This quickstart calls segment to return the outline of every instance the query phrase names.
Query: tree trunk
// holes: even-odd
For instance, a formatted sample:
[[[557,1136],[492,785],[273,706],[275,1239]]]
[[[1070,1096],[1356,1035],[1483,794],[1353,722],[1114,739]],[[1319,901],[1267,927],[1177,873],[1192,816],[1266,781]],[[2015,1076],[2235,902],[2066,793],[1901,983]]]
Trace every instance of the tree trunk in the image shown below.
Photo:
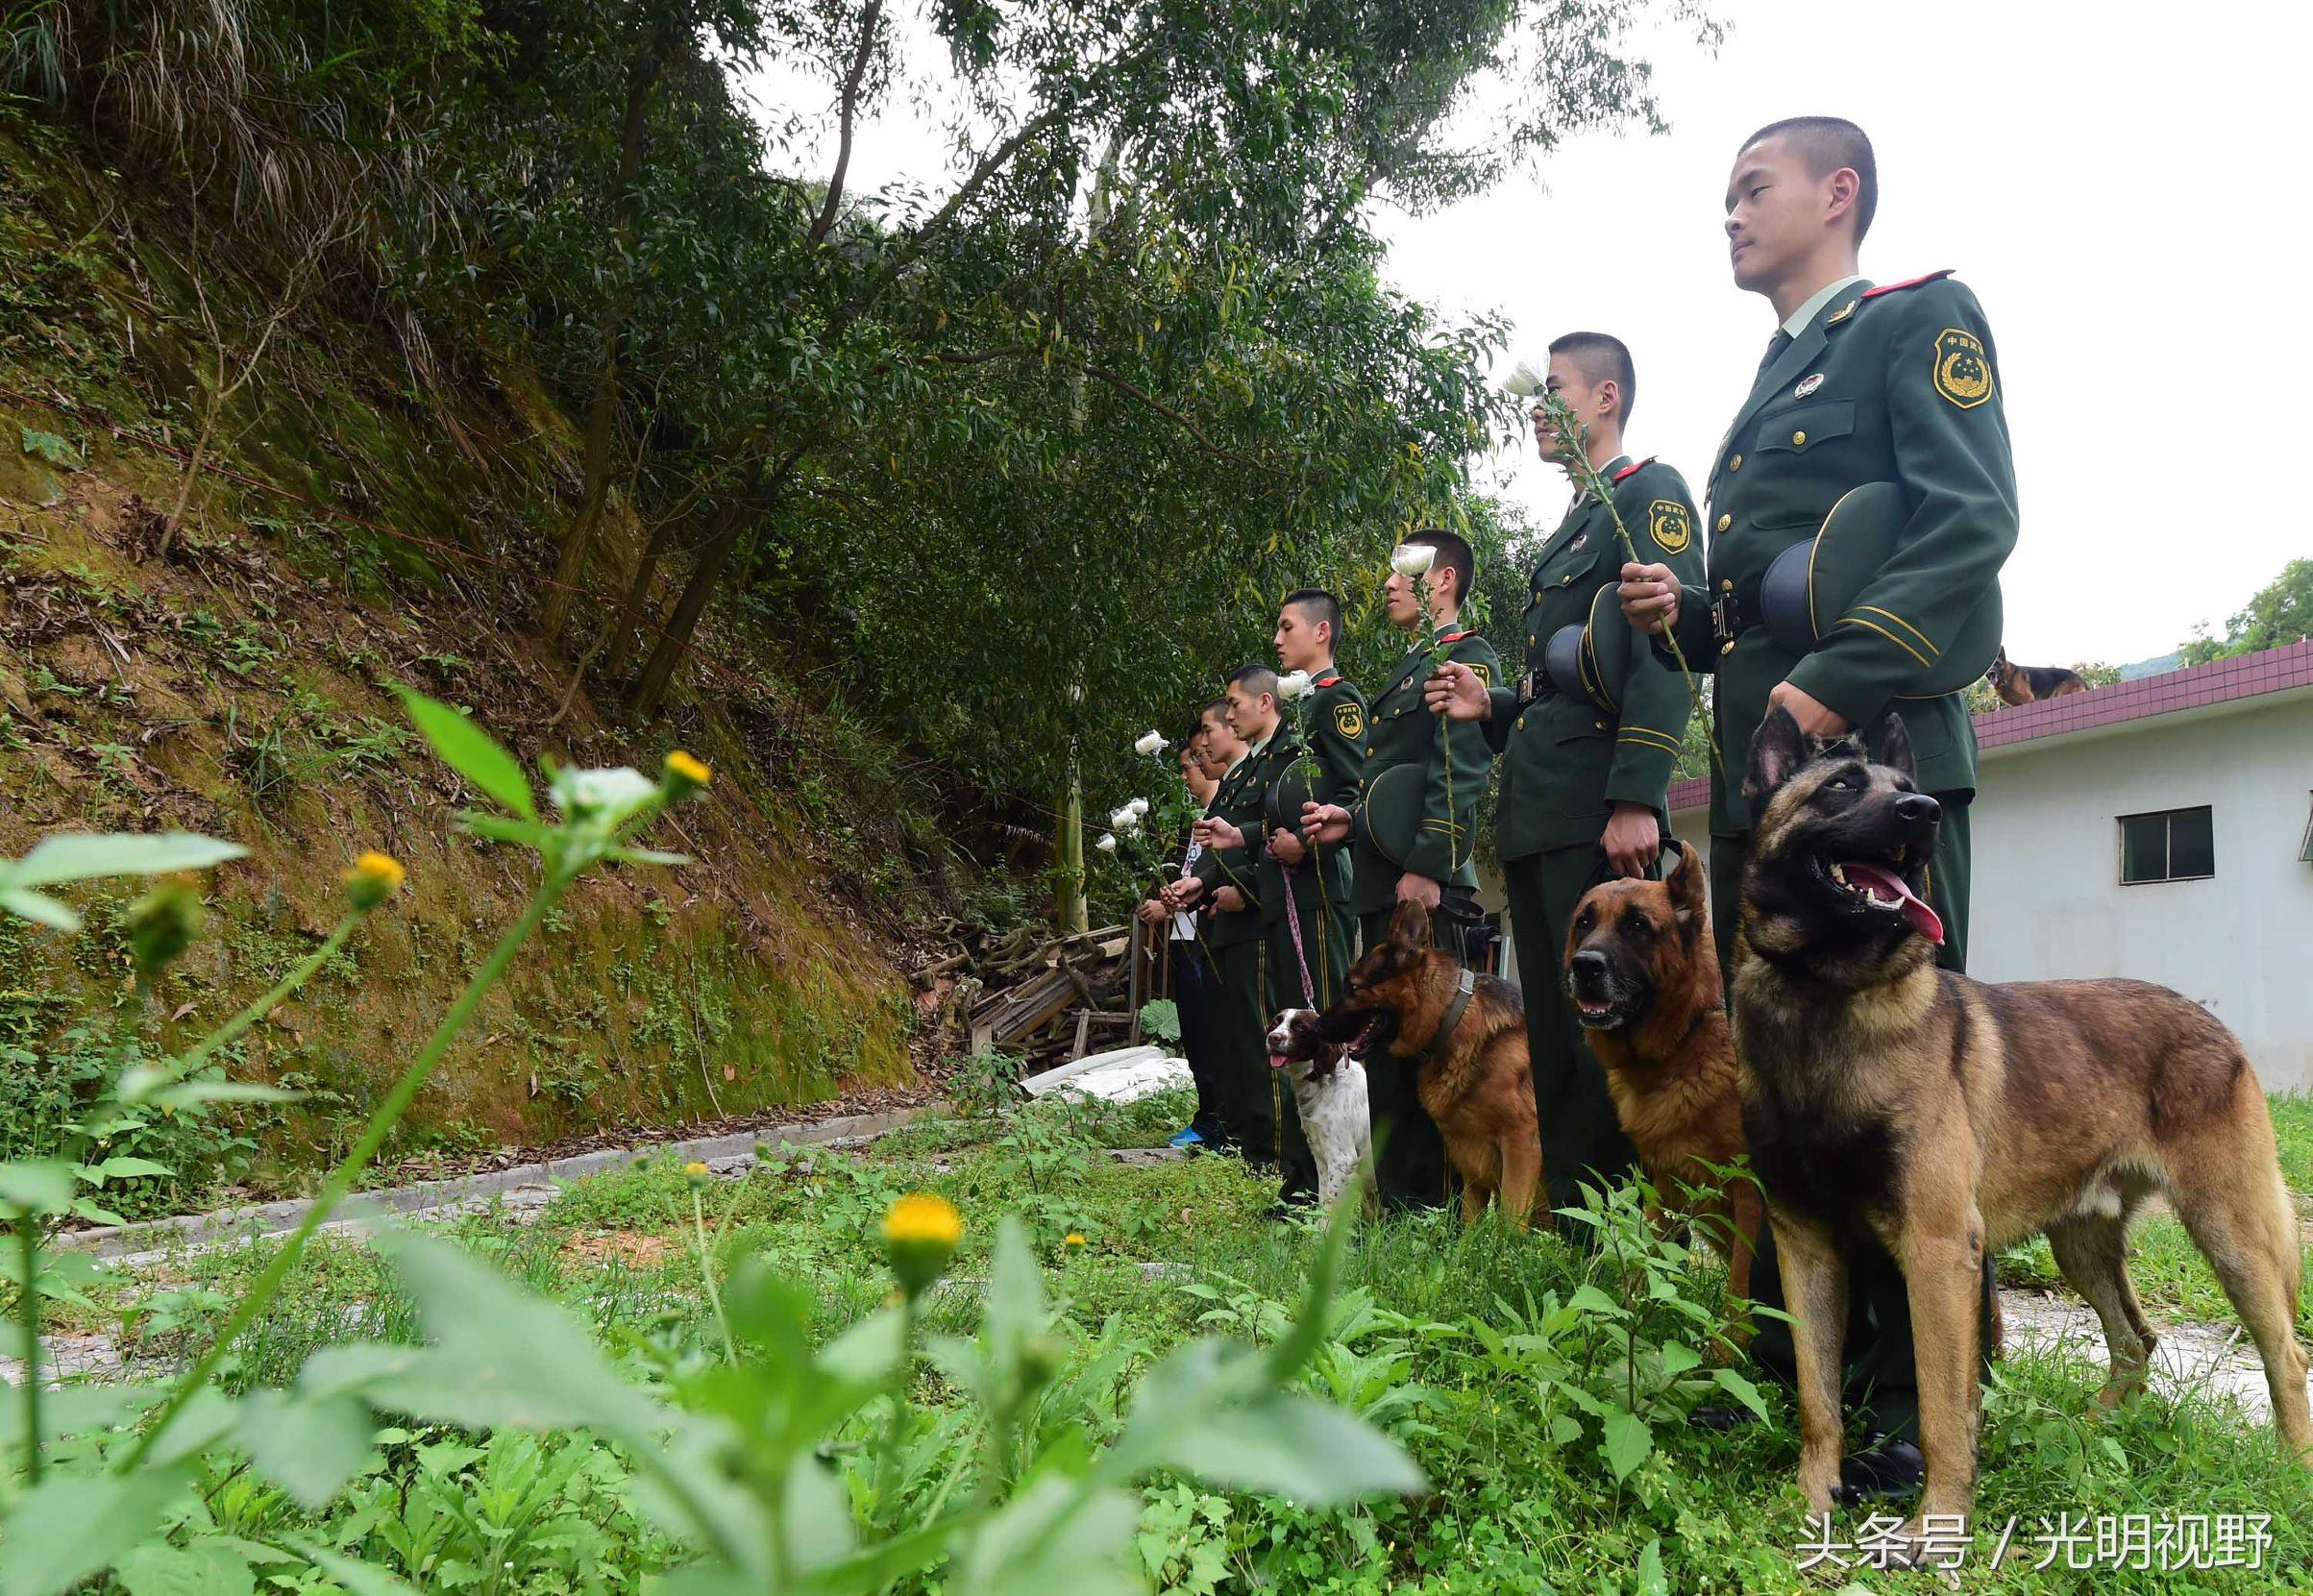
[[[646,611],[658,566],[677,522],[685,518],[669,514],[654,527],[626,594],[624,609],[612,618],[613,639],[604,671],[607,677],[614,679],[625,671],[637,626]]]
[[[1072,936],[1089,930],[1089,910],[1086,895],[1082,783],[1077,766],[1072,756],[1068,768],[1067,788],[1056,848],[1060,878],[1057,908],[1060,933]]]
[[[617,409],[618,377],[626,325],[632,306],[630,278],[606,315],[603,337],[603,362],[582,436],[583,491],[577,518],[565,541],[541,612],[540,632],[549,643],[555,642],[566,626],[592,552],[609,490],[611,437]],[[650,101],[669,53],[665,35],[654,32],[639,48],[627,73],[622,123],[618,183],[613,209],[613,238],[625,277],[625,261],[632,246],[637,200],[635,192]]]
[[[690,578],[652,649],[634,690],[631,708],[644,720],[656,715],[675,670],[750,519],[767,519],[776,511],[789,479],[815,439],[808,438],[791,448],[775,466],[765,466],[751,493],[738,493],[710,542],[701,550]]]

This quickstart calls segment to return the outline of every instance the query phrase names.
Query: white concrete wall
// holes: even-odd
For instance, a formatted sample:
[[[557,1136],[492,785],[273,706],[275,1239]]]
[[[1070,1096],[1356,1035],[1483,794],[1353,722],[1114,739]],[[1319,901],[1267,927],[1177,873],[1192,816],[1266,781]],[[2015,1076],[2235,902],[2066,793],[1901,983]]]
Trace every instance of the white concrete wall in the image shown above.
[[[2275,703],[2167,715],[2074,739],[2053,738],[1987,751],[1975,806],[1970,972],[1990,980],[2124,975],[2166,984],[2202,1002],[2241,1037],[2267,1090],[2313,1090],[2313,866],[2298,860],[2313,798],[2313,697],[2295,695]],[[2210,879],[2121,886],[2117,816],[2203,805],[2211,807],[2216,873]]]
[[[2202,712],[2183,711],[2071,737],[2048,738],[1984,751],[1974,807],[1970,973],[1986,980],[2125,976],[2159,982],[2201,1001],[2240,1036],[2266,1090],[2313,1090],[2313,866],[2298,860],[2313,804],[2313,695],[2294,693]],[[2119,816],[2206,804],[2212,811],[2216,875],[2206,880],[2119,885]],[[1707,848],[1708,813],[1698,807],[1672,814],[1673,831]]]

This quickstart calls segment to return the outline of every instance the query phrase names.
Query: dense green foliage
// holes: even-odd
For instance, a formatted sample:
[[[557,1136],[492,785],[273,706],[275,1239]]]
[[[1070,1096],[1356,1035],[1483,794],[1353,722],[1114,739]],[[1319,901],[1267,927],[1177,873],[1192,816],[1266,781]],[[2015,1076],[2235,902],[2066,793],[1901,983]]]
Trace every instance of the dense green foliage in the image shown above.
[[[168,0],[147,8],[62,0],[12,10],[0,47],[0,84],[80,130],[94,155],[225,221],[244,269],[273,282],[305,269],[396,330],[419,391],[481,381],[502,362],[535,364],[580,425],[584,481],[537,569],[587,589],[573,627],[603,685],[654,708],[713,598],[794,639],[800,665],[851,688],[886,726],[968,784],[1053,809],[1072,742],[1094,785],[1120,769],[1132,731],[1178,719],[1203,685],[1266,647],[1270,604],[1293,583],[1331,581],[1362,611],[1392,537],[1415,523],[1457,524],[1498,550],[1506,528],[1467,491],[1465,459],[1512,418],[1482,377],[1504,330],[1489,318],[1447,324],[1387,287],[1366,213],[1373,198],[1419,209],[1493,183],[1577,130],[1659,119],[1631,27],[1651,9],[1714,33],[1689,0],[1372,0],[1317,8],[1267,0],[934,0],[916,17],[880,4],[604,0]],[[927,78],[945,80],[954,106],[950,176],[863,194],[844,181],[855,128]],[[541,625],[561,632],[573,595],[541,585]],[[607,506],[631,510],[630,534],[609,538]],[[1348,664],[1387,649],[1366,629]]]
[[[2255,594],[2242,610],[2228,618],[2224,637],[2198,635],[2180,647],[2182,664],[2195,665],[2297,642],[2313,634],[2313,557],[2292,559],[2273,581]]]

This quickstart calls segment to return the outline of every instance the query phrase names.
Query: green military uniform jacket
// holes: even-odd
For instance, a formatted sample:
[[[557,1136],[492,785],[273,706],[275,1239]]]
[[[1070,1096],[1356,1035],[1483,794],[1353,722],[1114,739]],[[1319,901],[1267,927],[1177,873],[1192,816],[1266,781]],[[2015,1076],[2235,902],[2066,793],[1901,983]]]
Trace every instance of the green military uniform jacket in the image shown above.
[[[1458,624],[1429,630],[1421,645],[1409,650],[1390,679],[1369,703],[1359,795],[1362,805],[1366,788],[1384,770],[1418,762],[1428,768],[1419,838],[1402,869],[1358,840],[1353,850],[1352,907],[1360,917],[1394,908],[1398,879],[1408,872],[1475,891],[1477,880],[1473,860],[1476,812],[1489,773],[1493,755],[1481,724],[1461,722],[1441,721],[1424,703],[1423,685],[1432,671],[1430,644],[1449,643],[1447,657],[1473,670],[1489,690],[1501,677],[1499,656],[1484,636]]]
[[[1219,949],[1261,940],[1265,927],[1259,891],[1259,872],[1253,848],[1261,830],[1266,785],[1261,776],[1267,763],[1261,753],[1247,751],[1223,774],[1207,812],[1208,817],[1226,821],[1239,827],[1248,845],[1235,848],[1204,848],[1191,872],[1204,886],[1203,902],[1209,906],[1221,885],[1233,886],[1245,897],[1245,907],[1235,911],[1210,908],[1205,938],[1208,945]]]
[[[1294,732],[1294,709],[1288,705],[1272,746],[1287,744],[1289,751],[1272,766],[1268,780],[1271,785],[1297,762],[1305,741],[1318,771],[1311,785],[1316,802],[1349,807],[1355,804],[1363,772],[1366,722],[1364,696],[1336,672],[1328,671],[1314,678],[1311,694],[1299,702],[1300,732]],[[1350,902],[1350,858],[1346,844],[1317,849],[1294,869],[1292,896],[1304,918],[1320,907],[1347,914]],[[1260,857],[1263,911],[1273,924],[1282,921],[1286,884],[1283,866],[1266,850],[1266,830]],[[1298,835],[1298,810],[1286,818]]]
[[[1836,295],[1761,371],[1721,446],[1710,479],[1708,587],[1684,590],[1678,635],[1690,664],[1717,671],[1714,722],[1724,775],[1714,773],[1710,807],[1713,833],[1736,836],[1752,824],[1740,790],[1751,742],[1775,684],[1787,678],[1853,724],[1867,726],[1892,706],[1907,725],[1923,792],[1974,792],[1977,744],[1963,694],[1921,695],[1925,675],[1974,607],[1992,592],[2018,532],[2017,495],[1991,331],[1974,294],[1942,271],[1919,280]],[[1813,535],[1842,494],[1874,480],[1901,483],[1910,512],[1896,552],[1811,651],[1802,657],[1779,649],[1763,626],[1750,626],[1728,648],[1712,639],[1710,602],[1718,598],[1755,606],[1758,584],[1778,552]]]
[[[1655,656],[1649,638],[1630,628],[1611,601],[1601,611],[1630,664],[1618,717],[1582,697],[1554,690],[1543,672],[1544,651],[1561,627],[1585,624],[1599,589],[1617,585],[1627,556],[1614,527],[1617,512],[1642,560],[1666,563],[1685,584],[1703,579],[1703,551],[1690,494],[1679,472],[1651,458],[1635,464],[1618,457],[1603,470],[1612,488],[1613,507],[1587,494],[1543,545],[1530,577],[1530,602],[1522,619],[1531,701],[1521,708],[1513,684],[1495,685],[1486,735],[1503,760],[1495,824],[1497,855],[1505,860],[1598,842],[1613,801],[1637,802],[1664,816],[1669,776],[1678,756],[1693,699],[1678,670]]]

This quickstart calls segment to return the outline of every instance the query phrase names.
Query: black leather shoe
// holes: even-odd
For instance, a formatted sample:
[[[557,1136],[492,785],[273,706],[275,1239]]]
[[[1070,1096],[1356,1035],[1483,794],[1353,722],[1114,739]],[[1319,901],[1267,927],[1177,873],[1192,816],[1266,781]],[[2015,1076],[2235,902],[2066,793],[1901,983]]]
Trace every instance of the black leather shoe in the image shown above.
[[[1705,1404],[1694,1408],[1686,1418],[1690,1427],[1716,1433],[1724,1433],[1759,1422],[1757,1415],[1747,1408]]]
[[[1833,1494],[1842,1506],[1855,1506],[1911,1495],[1921,1488],[1925,1475],[1924,1457],[1915,1442],[1875,1432],[1864,1449],[1842,1460],[1841,1482]]]

